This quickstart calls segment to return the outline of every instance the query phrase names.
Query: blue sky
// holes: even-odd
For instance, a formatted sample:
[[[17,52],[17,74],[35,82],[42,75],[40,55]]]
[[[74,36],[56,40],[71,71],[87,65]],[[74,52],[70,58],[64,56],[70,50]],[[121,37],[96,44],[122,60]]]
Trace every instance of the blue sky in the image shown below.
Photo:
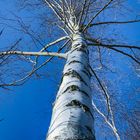
[[[47,72],[48,70],[50,75],[43,79],[36,80],[32,79],[30,80],[22,86],[14,87],[9,91],[1,89],[0,92],[0,119],[3,119],[0,123],[0,140],[45,140],[46,133],[49,125],[51,114],[52,103],[55,98],[55,95],[58,89],[58,85],[62,71],[57,75],[58,69],[55,75],[50,73],[51,72],[57,69],[54,63],[42,70]],[[120,92],[121,101],[129,106],[130,108],[134,102],[140,98],[139,96],[133,97],[133,101],[128,101],[128,97],[122,96],[122,93],[126,95],[132,93],[134,87],[138,88],[140,84],[139,79],[133,72],[131,68],[124,66],[131,63],[128,62],[126,65],[121,59],[119,59],[115,65],[120,67],[123,73],[124,81],[120,82],[118,81],[116,85],[118,87],[120,87]],[[137,23],[133,25],[132,24],[126,27],[122,27],[124,38],[126,35],[130,42],[136,41],[134,43],[140,45],[140,33],[138,29],[140,29],[140,23]],[[4,1],[0,0],[0,14],[4,15],[11,16],[10,11],[16,12],[14,5],[14,3],[9,0]],[[14,37],[13,35],[7,35],[9,30],[11,34],[14,32],[7,28],[4,33],[8,38],[7,40],[3,38],[0,40],[2,47],[7,45]],[[140,12],[140,3],[128,0],[128,5]],[[62,63],[60,63],[60,70],[62,70]],[[116,59],[118,59],[121,57],[115,56]],[[130,77],[125,76],[126,72]],[[1,23],[0,25],[0,31],[2,28]],[[110,80],[112,77],[110,74]],[[101,140],[105,140],[102,137]],[[51,79],[50,76],[53,76]]]

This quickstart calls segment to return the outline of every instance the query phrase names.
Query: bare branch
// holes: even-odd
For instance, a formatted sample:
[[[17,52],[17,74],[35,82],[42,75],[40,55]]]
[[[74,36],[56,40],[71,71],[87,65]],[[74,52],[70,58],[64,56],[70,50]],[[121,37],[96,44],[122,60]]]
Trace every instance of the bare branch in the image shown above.
[[[140,19],[136,20],[132,20],[124,21],[112,21],[100,22],[94,23],[89,25],[89,27],[100,25],[104,25],[108,24],[106,25],[113,24],[122,24],[135,23],[140,22]]]
[[[42,52],[48,48],[49,47],[56,44],[56,43],[60,43],[59,42],[64,40],[70,37],[66,36],[65,36],[63,37],[58,39],[48,44],[43,48],[39,51]],[[69,41],[69,39],[62,47],[62,49],[60,47],[59,52],[65,47]],[[36,56],[35,61],[35,63],[34,68],[36,66],[38,59],[39,56]]]
[[[101,43],[96,40],[93,41],[98,43],[88,43],[89,46],[102,46],[110,48],[115,48],[113,47],[118,48],[123,48],[136,49],[140,50],[140,46],[132,46],[134,45],[130,46],[132,45],[127,45],[123,44],[125,45],[119,44],[105,44]],[[90,41],[91,41],[91,40],[90,39]]]
[[[47,48],[60,42],[64,40],[69,39],[69,37],[67,36],[63,36],[65,37],[62,37],[48,44],[43,48],[39,51],[42,52],[47,49]]]
[[[0,32],[0,36],[1,36],[4,30],[4,27]]]
[[[97,112],[97,113],[101,115],[105,122],[109,125],[113,132],[116,137],[117,140],[120,140],[120,137],[115,126],[116,125],[113,125],[109,122],[107,118],[97,107],[93,101],[92,102],[93,107]]]
[[[90,69],[93,75],[94,75],[98,82],[106,98],[106,102],[108,111],[108,115],[109,114],[111,110],[110,101],[109,95],[103,85],[102,85],[101,81],[94,70],[90,67]]]
[[[22,39],[20,38],[10,47],[10,49],[8,49],[9,52],[11,50],[14,48],[21,42]],[[5,62],[9,58],[9,56],[5,57],[4,56],[0,56],[0,59],[2,59],[2,61],[0,63],[1,66],[3,62]],[[4,58],[3,57],[4,57]]]
[[[84,12],[87,1],[88,0],[84,0],[84,2],[80,15],[79,21],[78,22],[78,26],[80,26],[80,22],[81,23]]]
[[[65,20],[62,15],[62,11],[59,11],[59,10],[53,3],[48,0],[45,0],[45,1],[47,4],[53,11],[58,18],[62,23],[64,23],[71,33],[73,32],[72,28],[67,24],[66,25]],[[61,10],[63,9],[62,7]]]
[[[0,56],[7,55],[21,55],[34,56],[54,56],[62,58],[66,58],[66,54],[64,53],[49,52],[27,52],[23,51],[25,52],[21,51],[7,51],[3,52],[0,52]]]
[[[28,73],[30,74],[28,74],[22,78],[18,80],[14,81],[10,83],[8,83],[0,84],[0,87],[4,88],[2,87],[13,86],[18,86],[24,84],[26,80],[30,78],[33,74],[44,66],[54,58],[54,56],[52,56],[49,58],[44,62],[36,68],[35,69],[35,65],[30,72]],[[69,41],[68,41],[56,52],[58,53],[66,46]]]
[[[61,20],[62,18],[58,11],[57,11],[55,7],[49,0],[45,0],[45,1],[49,7],[53,10],[57,17]]]
[[[90,38],[86,38],[90,41],[95,43],[90,44],[90,42],[88,45],[96,46],[100,46],[105,47],[109,49],[111,49],[124,55],[130,58],[136,62],[136,63],[140,64],[140,61],[139,61],[133,56],[132,55],[125,52],[121,50],[116,49],[115,47],[127,48],[131,48],[132,50],[132,48],[136,49],[140,49],[140,47],[136,46],[122,45],[118,45],[112,44],[110,45],[101,43],[101,42],[95,39]]]
[[[123,51],[119,50],[115,48],[109,48],[124,55],[127,56],[133,60],[137,63],[140,64],[140,60],[139,62],[136,58],[129,54]]]
[[[91,2],[91,0],[89,0],[89,2],[86,7],[85,15],[83,19],[83,26],[87,18],[89,9],[90,9],[90,5],[94,2]]]
[[[100,11],[95,14],[95,17],[94,15],[88,23],[83,30],[83,32],[87,29],[96,17],[109,6],[113,0],[110,0]]]
[[[44,66],[49,62],[50,62],[53,57],[54,56],[51,57],[41,64],[41,65],[34,69],[34,68],[28,73],[30,74],[28,74],[22,78],[18,80],[16,80],[10,83],[5,83],[0,85],[0,87],[14,86],[18,86],[24,84],[26,79],[30,78],[35,72]],[[22,83],[21,84],[21,82],[22,82]]]

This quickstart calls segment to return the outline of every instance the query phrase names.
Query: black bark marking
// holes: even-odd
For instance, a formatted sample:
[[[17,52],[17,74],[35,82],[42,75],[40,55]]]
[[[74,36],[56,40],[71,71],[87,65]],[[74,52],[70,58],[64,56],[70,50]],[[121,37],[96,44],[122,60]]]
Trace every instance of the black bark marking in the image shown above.
[[[75,48],[74,46],[74,49],[69,53],[73,53],[75,51],[80,51],[86,53],[88,53],[86,49],[84,48],[79,47]]]
[[[71,75],[71,77],[75,77],[79,79],[81,81],[86,85],[89,86],[87,84],[80,75],[79,73],[74,70],[71,70],[67,72],[62,76],[65,77],[63,76],[67,76]]]
[[[60,84],[61,85],[63,80],[64,74],[63,75],[61,79]],[[70,68],[66,71],[68,71],[72,70],[72,68]]]
[[[62,94],[63,94],[68,91],[70,92],[75,91],[79,91],[83,93],[84,94],[89,97],[88,93],[84,92],[86,91],[80,90],[80,88],[76,85],[72,85],[68,87],[67,87],[65,91],[62,92]]]
[[[77,60],[73,60],[71,61],[66,65],[69,65],[73,63],[79,63],[85,65],[83,63]]]
[[[81,102],[77,100],[73,100],[65,106],[70,107],[70,106],[73,107],[78,107],[82,109],[83,111],[87,113],[88,112],[92,117],[93,119],[93,116],[91,112],[89,107],[81,103]]]
[[[81,70],[87,75],[88,75],[89,79],[92,75],[88,69],[87,67],[88,67],[89,64],[85,64],[87,65],[86,67],[82,62],[75,60],[73,60],[67,63],[67,65],[69,65],[73,63],[78,63],[83,65],[85,70]]]
[[[72,48],[77,48],[75,47],[79,46],[83,45],[79,43],[74,45],[73,44]]]
[[[87,49],[85,49],[80,47],[76,49],[78,50],[76,51],[81,51],[85,53],[87,53]]]

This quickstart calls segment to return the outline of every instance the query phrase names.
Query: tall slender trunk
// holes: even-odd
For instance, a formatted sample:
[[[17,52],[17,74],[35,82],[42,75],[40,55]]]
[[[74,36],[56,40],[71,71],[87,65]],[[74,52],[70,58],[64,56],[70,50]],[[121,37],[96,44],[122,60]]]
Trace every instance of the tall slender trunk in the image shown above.
[[[78,31],[77,33],[73,35],[73,40],[71,49],[68,54],[67,60],[63,71],[63,75],[62,80],[56,99],[53,109],[52,118],[48,133],[47,140],[95,140],[95,138],[93,130],[93,120],[94,120],[92,112],[91,94],[90,83],[90,76],[88,54],[87,45],[82,34]]]

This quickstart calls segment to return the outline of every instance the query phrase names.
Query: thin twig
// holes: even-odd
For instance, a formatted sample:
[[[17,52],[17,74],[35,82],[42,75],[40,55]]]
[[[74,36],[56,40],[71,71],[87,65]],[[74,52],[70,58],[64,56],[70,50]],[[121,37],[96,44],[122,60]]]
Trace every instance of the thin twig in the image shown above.
[[[87,29],[96,17],[109,6],[113,0],[110,0],[100,11],[95,14],[95,17],[94,15],[88,23],[83,30],[83,32]]]

